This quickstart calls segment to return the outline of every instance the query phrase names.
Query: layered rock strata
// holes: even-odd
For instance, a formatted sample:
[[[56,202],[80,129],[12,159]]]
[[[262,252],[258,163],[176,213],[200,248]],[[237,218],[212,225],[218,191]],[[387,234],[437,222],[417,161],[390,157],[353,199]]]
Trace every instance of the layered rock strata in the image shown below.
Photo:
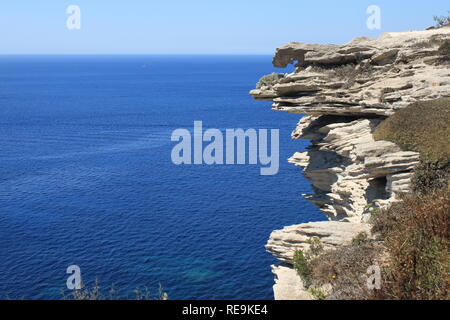
[[[276,299],[310,299],[311,295],[303,289],[300,279],[292,268],[294,252],[299,249],[308,250],[311,238],[319,238],[326,249],[332,249],[351,242],[354,237],[362,232],[369,232],[368,217],[371,205],[386,206],[395,201],[400,193],[409,191],[414,169],[419,162],[419,153],[404,151],[394,143],[386,141],[375,141],[372,134],[379,124],[387,117],[414,102],[450,96],[450,68],[449,53],[443,50],[450,40],[450,27],[436,29],[384,34],[379,39],[358,38],[344,45],[320,45],[297,43],[290,43],[277,49],[273,62],[274,66],[282,68],[291,63],[296,65],[295,72],[277,77],[275,83],[265,84],[249,93],[257,100],[272,100],[274,110],[305,115],[300,121],[292,134],[293,139],[309,139],[313,142],[307,151],[294,154],[288,161],[304,169],[303,174],[312,182],[313,194],[304,195],[306,199],[317,205],[331,221],[290,226],[272,233],[266,247],[268,251],[281,261],[284,265],[271,267],[277,279],[274,289]]]

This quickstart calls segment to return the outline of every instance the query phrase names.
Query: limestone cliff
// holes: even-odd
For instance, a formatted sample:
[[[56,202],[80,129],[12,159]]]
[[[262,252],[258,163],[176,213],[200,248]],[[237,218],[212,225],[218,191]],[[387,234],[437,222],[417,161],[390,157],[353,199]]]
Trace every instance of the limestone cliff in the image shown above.
[[[414,170],[419,161],[419,154],[402,150],[392,142],[374,140],[372,133],[382,120],[414,102],[450,96],[450,67],[448,47],[450,40],[450,26],[431,30],[384,34],[378,39],[358,38],[344,45],[321,45],[297,43],[290,43],[277,49],[273,62],[274,66],[282,68],[292,63],[297,66],[293,73],[272,77],[273,81],[260,81],[258,88],[249,92],[256,100],[273,100],[273,110],[304,114],[292,134],[293,139],[310,139],[312,143],[307,152],[294,154],[289,161],[303,169],[303,173],[312,183],[314,193],[304,197],[321,208],[330,221],[311,223],[287,227],[272,233],[266,247],[268,251],[283,262],[283,266],[273,266],[273,271],[277,277],[274,289],[276,299],[308,299],[312,297],[303,289],[297,275],[291,266],[295,249],[308,249],[310,238],[318,236],[325,247],[331,248],[348,243],[359,233],[370,229],[366,223],[370,204],[375,203],[379,206],[385,206],[395,201],[398,193],[408,191]]]

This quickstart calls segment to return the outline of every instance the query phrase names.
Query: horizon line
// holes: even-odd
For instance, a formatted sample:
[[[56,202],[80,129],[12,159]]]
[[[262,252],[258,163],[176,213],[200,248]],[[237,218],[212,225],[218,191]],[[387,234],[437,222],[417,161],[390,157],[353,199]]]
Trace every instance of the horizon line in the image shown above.
[[[0,56],[272,56],[274,53],[0,53]]]

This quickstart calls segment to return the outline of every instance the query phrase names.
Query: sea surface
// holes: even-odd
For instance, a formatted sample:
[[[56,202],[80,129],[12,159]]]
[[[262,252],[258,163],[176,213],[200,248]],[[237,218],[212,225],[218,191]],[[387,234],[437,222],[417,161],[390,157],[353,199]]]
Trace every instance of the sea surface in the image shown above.
[[[289,225],[325,219],[318,209],[301,198],[299,194],[311,192],[309,182],[301,176],[301,171],[286,161],[294,152],[304,151],[309,141],[291,141],[290,134],[301,116],[271,111],[270,102],[255,102],[248,94],[260,77],[273,71],[270,56],[1,56],[0,61],[0,299],[61,299],[68,275],[65,271],[69,265],[79,265],[84,283],[90,286],[97,278],[103,291],[113,286],[121,297],[134,298],[133,290],[148,288],[151,296],[157,296],[160,283],[171,299],[273,299],[271,265],[277,261],[263,249],[271,231]],[[175,166],[171,160],[171,150],[176,143],[171,141],[172,131],[178,128],[192,129],[195,120],[202,120],[204,128],[253,128],[280,129],[280,172],[274,176],[260,176],[260,165],[196,166]]]

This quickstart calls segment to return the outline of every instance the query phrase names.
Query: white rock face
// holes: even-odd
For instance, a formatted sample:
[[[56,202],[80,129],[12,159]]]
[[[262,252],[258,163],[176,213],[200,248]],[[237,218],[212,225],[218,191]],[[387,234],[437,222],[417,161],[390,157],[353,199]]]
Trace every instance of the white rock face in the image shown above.
[[[273,286],[274,296],[275,300],[313,300],[312,295],[305,289],[303,284],[296,271],[290,267],[280,265],[278,266],[272,265],[272,271],[275,275],[275,285]]]
[[[265,248],[274,255],[278,259],[290,265],[293,265],[293,258],[295,251],[299,249],[304,250],[308,250],[310,245],[307,241],[312,238],[319,238],[324,249],[334,249],[339,246],[348,244],[360,233],[365,232],[370,233],[370,227],[366,224],[360,223],[340,222],[331,221],[327,222],[315,222],[298,225],[290,226],[280,230],[273,231]]]
[[[276,67],[285,67],[291,63],[297,62],[298,69],[293,74],[288,75],[273,86],[251,91],[250,94],[257,99],[274,100],[273,109],[295,113],[303,113],[321,115],[373,115],[388,116],[414,102],[448,96],[450,91],[450,70],[448,61],[443,61],[440,46],[450,39],[450,27],[436,29],[396,33],[385,33],[379,39],[365,38],[358,38],[344,45],[314,45],[293,42],[278,48],[273,62]],[[338,69],[346,65],[346,69]]]
[[[374,141],[372,134],[373,129],[380,123],[380,119],[367,119],[363,118],[353,121],[342,122],[339,118],[322,116],[316,117],[309,117],[302,119],[293,133],[294,139],[308,138],[313,139],[313,145],[307,152],[294,154],[288,161],[303,168],[304,176],[311,180],[316,194],[305,196],[308,200],[320,206],[322,211],[332,220],[348,220],[357,222],[366,211],[369,204],[376,200],[381,205],[394,201],[398,192],[408,191],[411,178],[415,167],[419,162],[419,153],[403,151],[395,144],[387,141]],[[334,119],[340,122],[326,124]]]
[[[293,139],[309,139],[313,142],[306,152],[295,153],[288,161],[302,168],[304,176],[312,182],[313,194],[304,195],[306,199],[317,205],[329,218],[329,222],[316,222],[292,226],[272,232],[265,249],[285,264],[271,267],[276,277],[274,289],[275,299],[290,300],[300,300],[313,298],[305,289],[299,277],[292,267],[294,252],[299,249],[308,251],[310,238],[319,237],[324,248],[331,249],[350,243],[355,236],[362,232],[370,232],[370,226],[366,224],[369,204],[375,203],[382,207],[396,201],[398,193],[409,191],[414,170],[419,161],[419,153],[401,150],[396,144],[386,141],[375,141],[372,135],[377,126],[388,116],[416,101],[431,100],[450,96],[450,62],[441,48],[450,41],[450,26],[431,30],[383,34],[379,39],[361,37],[343,45],[325,45],[290,43],[277,49],[273,62],[275,67],[285,67],[289,64],[296,63],[296,71],[285,76],[276,83],[249,92],[256,99],[273,101],[272,109],[305,115],[300,121],[292,134]]]

